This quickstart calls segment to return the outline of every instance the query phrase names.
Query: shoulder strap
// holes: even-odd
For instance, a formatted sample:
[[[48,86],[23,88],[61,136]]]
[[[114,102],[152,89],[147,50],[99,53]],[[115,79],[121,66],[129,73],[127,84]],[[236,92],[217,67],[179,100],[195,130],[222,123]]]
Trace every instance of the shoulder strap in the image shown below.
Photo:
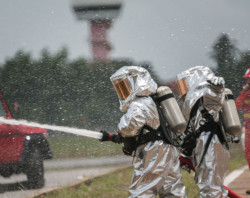
[[[162,140],[167,143],[169,142],[166,142],[166,137],[165,139],[161,132],[160,127],[158,129],[154,129],[147,125],[144,125],[143,129],[150,131],[145,134],[143,134],[141,133],[138,138],[138,146],[140,146],[141,145],[152,141],[153,142],[157,140]]]

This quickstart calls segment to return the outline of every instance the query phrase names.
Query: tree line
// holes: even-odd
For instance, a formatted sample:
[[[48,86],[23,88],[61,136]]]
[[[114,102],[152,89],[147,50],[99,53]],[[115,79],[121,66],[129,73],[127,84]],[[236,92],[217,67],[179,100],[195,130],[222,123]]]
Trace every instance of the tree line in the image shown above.
[[[250,68],[250,52],[249,50],[243,51],[237,48],[235,41],[230,40],[230,39],[227,34],[222,34],[217,40],[212,49],[211,56],[212,59],[216,62],[217,66],[215,73],[219,76],[223,76],[225,80],[226,84],[226,87],[230,88],[233,92],[235,97],[236,98],[239,94],[245,81],[243,78],[243,76],[248,68]]]
[[[71,61],[68,57],[68,52],[65,48],[52,55],[48,50],[43,50],[40,57],[36,59],[32,57],[29,53],[22,51],[18,51],[13,57],[8,59],[0,68],[0,87],[11,111],[16,119],[23,119],[43,123],[83,128],[95,130],[104,129],[111,130],[115,130],[115,125],[119,120],[121,114],[119,110],[119,103],[117,95],[109,78],[113,73],[121,67],[127,65],[139,65],[150,71],[154,79],[159,79],[151,67],[146,63],[136,63],[130,60],[113,60],[109,63],[103,62],[88,62],[85,58],[80,58]],[[13,103],[17,102],[19,107],[17,113],[14,109]]]
[[[131,60],[113,60],[108,63],[102,62],[89,62],[84,58],[79,58],[71,61],[68,57],[68,51],[64,48],[53,54],[46,50],[42,50],[40,57],[36,58],[32,57],[31,54],[20,50],[12,57],[5,61],[0,68],[0,88],[16,119],[23,119],[43,123],[65,126],[71,126],[95,130],[104,129],[111,130],[115,130],[115,125],[121,116],[118,98],[109,78],[116,70],[125,65],[138,65],[147,68],[159,85],[163,83],[155,73],[152,66],[145,62],[141,63],[136,63]],[[227,35],[223,34],[217,40],[212,48],[211,57],[216,63],[218,67],[213,71],[219,76],[223,76],[226,81],[226,86],[232,90],[237,97],[244,81],[242,77],[245,72],[250,66],[250,51],[240,51]],[[14,111],[13,103],[17,102],[19,107],[19,111]]]

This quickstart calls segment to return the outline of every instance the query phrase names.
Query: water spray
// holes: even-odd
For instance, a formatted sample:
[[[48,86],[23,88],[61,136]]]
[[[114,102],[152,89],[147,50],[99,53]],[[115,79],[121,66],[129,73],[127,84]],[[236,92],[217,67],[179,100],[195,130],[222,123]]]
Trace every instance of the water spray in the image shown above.
[[[82,136],[89,137],[97,139],[102,139],[103,135],[103,133],[89,130],[83,129],[74,128],[68,127],[51,125],[35,123],[36,122],[29,122],[25,120],[6,119],[4,117],[0,117],[0,123],[3,123],[11,125],[25,125],[33,127],[44,128],[49,130],[58,131]]]

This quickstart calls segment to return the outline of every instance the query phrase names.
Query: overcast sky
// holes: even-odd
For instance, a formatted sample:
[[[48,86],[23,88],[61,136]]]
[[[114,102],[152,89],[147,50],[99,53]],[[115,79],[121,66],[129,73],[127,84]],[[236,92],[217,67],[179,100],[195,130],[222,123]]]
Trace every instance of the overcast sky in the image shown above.
[[[137,61],[149,61],[161,78],[168,79],[174,79],[176,74],[190,67],[197,65],[206,65],[214,68],[216,64],[210,57],[210,53],[213,45],[217,38],[223,33],[228,34],[232,40],[237,40],[236,46],[242,50],[246,50],[250,48],[250,0],[190,0],[186,1],[176,0],[124,0],[119,17],[115,21],[109,33],[109,39],[114,47],[110,57],[116,58],[121,57],[127,57]],[[87,21],[78,21],[73,13],[70,0],[44,0],[40,1],[32,0],[8,0],[0,2],[0,63],[3,63],[8,57],[12,57],[18,49],[23,49],[28,52],[31,52],[34,57],[38,56],[43,48],[48,48],[51,52],[55,52],[65,45],[68,49],[70,54],[70,58],[76,58],[82,56],[87,58],[91,58],[90,46],[88,42],[89,36],[89,27]]]

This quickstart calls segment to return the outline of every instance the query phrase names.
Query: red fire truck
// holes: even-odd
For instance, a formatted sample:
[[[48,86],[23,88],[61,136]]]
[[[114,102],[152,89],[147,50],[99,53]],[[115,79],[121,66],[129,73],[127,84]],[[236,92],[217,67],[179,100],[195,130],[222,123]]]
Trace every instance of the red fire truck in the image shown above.
[[[44,186],[44,170],[43,161],[52,158],[52,154],[47,140],[48,134],[47,130],[42,128],[33,127],[22,125],[11,125],[0,123],[0,175],[4,177],[9,177],[13,174],[25,173],[27,175],[28,185],[31,188],[40,188]],[[9,119],[13,119],[10,111],[3,97],[3,95],[0,91],[0,116]]]

